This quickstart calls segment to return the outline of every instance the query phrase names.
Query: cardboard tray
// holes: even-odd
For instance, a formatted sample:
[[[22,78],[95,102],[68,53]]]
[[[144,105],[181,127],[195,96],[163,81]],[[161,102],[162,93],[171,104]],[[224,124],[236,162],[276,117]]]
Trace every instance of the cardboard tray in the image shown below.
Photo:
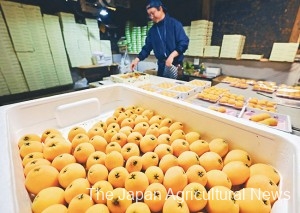
[[[297,100],[300,100],[300,90],[296,89],[286,88],[280,88],[279,90],[278,88],[275,94],[276,96],[286,98]]]
[[[166,89],[171,92],[175,92],[180,94],[180,98],[183,99],[185,99],[197,93],[198,91],[198,87],[184,84],[181,84],[177,85],[173,87]],[[186,89],[186,91],[182,91],[179,89]]]
[[[133,83],[137,81],[143,81],[149,79],[149,75],[141,72],[130,72],[132,73],[121,74],[111,75],[110,77],[113,82],[120,83]]]
[[[234,108],[231,106],[221,105],[223,104],[217,103],[219,102],[214,103],[207,101],[194,97],[190,99],[187,99],[187,102],[193,103],[195,105],[201,106],[206,108],[213,107],[217,107],[215,108],[221,107],[221,106],[226,108],[226,112],[223,112],[226,114],[231,116],[238,117],[240,115],[241,109]]]
[[[287,115],[280,114],[278,113],[270,112],[263,110],[253,108],[245,106],[242,110],[239,116],[239,117],[244,119],[249,120],[250,116],[260,113],[267,113],[271,115],[271,117],[275,118],[279,121],[278,122],[277,126],[268,126],[272,128],[273,128],[287,132],[291,133],[292,131],[292,127],[290,117]],[[251,122],[253,122],[252,120]],[[263,125],[262,123],[261,125]]]
[[[272,212],[289,213],[295,213],[300,212],[300,207],[298,203],[300,199],[300,156],[300,138],[296,136],[235,117],[217,112],[182,101],[166,97],[128,85],[120,84],[114,84],[101,87],[48,97],[1,107],[0,112],[0,132],[1,136],[0,163],[1,172],[0,179],[0,212],[18,212],[27,213],[31,212],[31,201],[25,188],[23,170],[18,150],[17,141],[21,136],[30,132],[40,134],[47,128],[57,128],[65,134],[75,125],[79,125],[89,128],[91,124],[98,120],[106,118],[112,114],[114,109],[119,106],[137,105],[151,109],[160,114],[182,122],[187,131],[199,131],[205,140],[220,137],[229,141],[230,149],[239,148],[244,149],[249,152],[255,162],[269,163],[279,171],[281,178],[279,185],[280,191],[280,199],[273,204]]]
[[[188,82],[185,83],[185,85],[188,85],[197,86],[198,93],[199,92],[200,92],[204,89],[210,87],[211,87],[211,82],[209,81],[195,79],[193,80],[192,80]]]
[[[254,104],[250,102],[252,98],[253,97],[249,97],[246,102],[246,107],[252,108],[256,108],[261,110],[275,112],[277,111],[277,102],[275,101],[270,101],[266,99],[261,99],[255,98],[259,101],[264,101],[267,103],[263,105],[261,105],[258,103],[256,103]],[[268,104],[271,102],[272,102],[272,104]]]

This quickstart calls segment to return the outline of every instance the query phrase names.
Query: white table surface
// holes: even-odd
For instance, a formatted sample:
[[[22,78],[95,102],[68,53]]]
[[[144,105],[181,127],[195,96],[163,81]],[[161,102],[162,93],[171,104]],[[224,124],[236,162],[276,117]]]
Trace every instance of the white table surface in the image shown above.
[[[259,99],[272,100],[278,102],[281,100],[281,99],[271,94],[265,94],[266,96],[260,94],[255,91],[252,90],[252,86],[246,89],[241,89],[229,86],[229,84],[225,83],[220,83],[215,86],[228,89],[231,93],[244,95],[246,99],[250,97],[255,97]],[[300,136],[300,108],[297,108],[288,106],[278,103],[277,108],[277,113],[288,115],[290,116],[292,126],[294,130],[293,129],[293,134]],[[185,83],[185,81],[183,81],[172,79],[157,76],[153,75],[149,75],[149,79],[141,81],[137,81],[133,83],[125,83],[133,86],[137,86],[137,87],[148,83],[152,83],[157,84],[163,82],[168,82]],[[89,83],[90,87],[99,87],[103,85],[108,85],[113,84],[115,83],[109,79],[111,78],[108,77],[104,79],[105,80]]]
[[[298,129],[300,129],[300,108],[297,108],[288,106],[278,103],[280,99],[274,95],[265,93],[256,93],[258,92],[252,90],[252,86],[246,89],[241,89],[229,86],[229,84],[224,83],[220,83],[216,85],[218,86],[217,87],[225,88],[229,89],[232,93],[244,95],[246,98],[253,97],[260,99],[263,99],[277,102],[277,112],[281,114],[289,115],[291,120],[292,126]],[[293,132],[296,134],[300,135],[300,130]]]

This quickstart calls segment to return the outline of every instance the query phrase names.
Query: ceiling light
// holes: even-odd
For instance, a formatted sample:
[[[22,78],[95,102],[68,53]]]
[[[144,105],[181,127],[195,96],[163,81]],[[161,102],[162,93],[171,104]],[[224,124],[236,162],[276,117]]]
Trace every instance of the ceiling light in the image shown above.
[[[104,8],[102,8],[99,13],[101,16],[107,16],[108,14],[107,10]]]
[[[112,11],[116,11],[116,8],[114,7],[106,6],[106,8],[112,10]]]

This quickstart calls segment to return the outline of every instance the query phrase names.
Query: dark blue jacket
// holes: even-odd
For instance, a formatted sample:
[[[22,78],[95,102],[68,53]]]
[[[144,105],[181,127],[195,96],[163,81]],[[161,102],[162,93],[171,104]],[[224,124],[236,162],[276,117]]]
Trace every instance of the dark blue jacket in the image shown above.
[[[165,61],[172,51],[176,50],[179,54],[178,56],[174,58],[173,64],[175,65],[182,64],[184,57],[183,53],[188,49],[189,39],[186,34],[181,23],[177,20],[173,18],[166,14],[165,18],[161,21],[154,24],[149,30],[145,42],[145,44],[142,49],[138,56],[139,60],[143,60],[148,57],[151,51],[153,50],[155,56],[158,60],[158,75],[161,76],[165,66]]]

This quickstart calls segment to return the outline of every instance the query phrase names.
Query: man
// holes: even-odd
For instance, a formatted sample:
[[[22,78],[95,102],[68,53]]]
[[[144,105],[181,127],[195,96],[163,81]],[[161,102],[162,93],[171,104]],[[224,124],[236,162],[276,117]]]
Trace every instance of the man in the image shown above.
[[[186,34],[181,23],[176,19],[171,17],[166,13],[166,9],[160,0],[149,0],[146,8],[149,18],[155,23],[149,30],[146,38],[145,43],[141,51],[136,58],[132,61],[131,66],[131,70],[135,69],[139,61],[141,61],[148,57],[152,49],[157,60],[158,70],[157,76],[171,77],[168,74],[167,70],[174,66],[182,65],[184,57],[183,53],[188,49],[189,39]]]

